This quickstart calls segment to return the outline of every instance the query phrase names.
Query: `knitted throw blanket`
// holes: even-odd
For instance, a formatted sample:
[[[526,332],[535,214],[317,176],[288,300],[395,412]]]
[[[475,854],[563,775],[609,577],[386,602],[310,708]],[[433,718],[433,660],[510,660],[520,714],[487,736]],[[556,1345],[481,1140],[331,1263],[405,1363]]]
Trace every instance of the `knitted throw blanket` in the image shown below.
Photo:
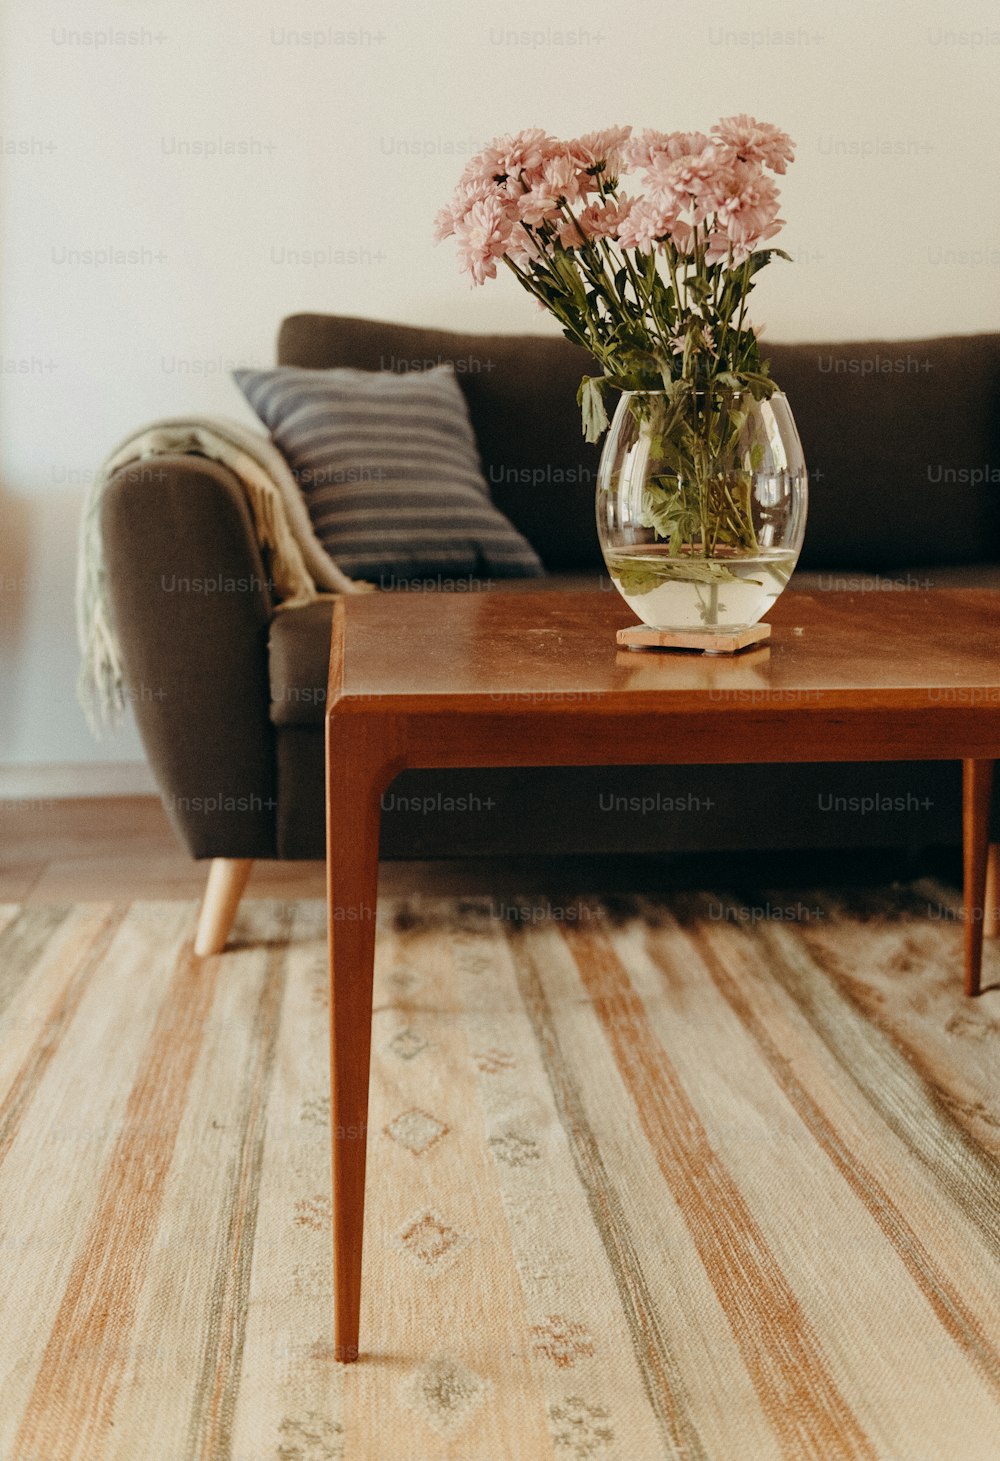
[[[127,698],[119,647],[110,609],[100,526],[100,507],[105,488],[118,468],[159,455],[191,453],[216,460],[231,470],[244,488],[260,546],[268,551],[270,575],[281,609],[308,604],[322,592],[345,593],[364,591],[370,586],[352,581],[337,567],[316,538],[299,487],[284,457],[266,436],[240,423],[223,418],[184,417],[160,420],[127,437],[105,460],[88,491],[80,526],[76,591],[77,634],[82,658],[77,695],[95,734],[120,724]]]

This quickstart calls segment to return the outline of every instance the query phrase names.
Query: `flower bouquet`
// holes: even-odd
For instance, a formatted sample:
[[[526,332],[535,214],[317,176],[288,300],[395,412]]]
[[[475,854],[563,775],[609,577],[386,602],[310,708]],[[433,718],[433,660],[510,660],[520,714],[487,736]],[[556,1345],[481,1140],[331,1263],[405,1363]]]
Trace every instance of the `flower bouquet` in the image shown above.
[[[564,334],[595,357],[601,373],[583,377],[578,395],[587,441],[598,441],[609,425],[607,390],[622,392],[598,481],[598,522],[608,568],[625,597],[648,623],[670,616],[709,628],[755,622],[788,580],[804,530],[805,468],[786,404],[777,423],[764,407],[778,394],[746,310],[755,277],[781,250],[766,246],[782,227],[775,174],[783,174],[795,153],[785,132],[744,115],[724,118],[708,134],[611,128],[564,142],[535,128],[496,140],[467,164],[453,199],[436,218],[437,237],[455,237],[461,264],[476,285],[496,277],[499,262],[561,323]],[[730,607],[719,604],[720,584],[733,585]],[[626,191],[623,178],[637,173],[641,191]],[[761,489],[761,475],[787,478]]]

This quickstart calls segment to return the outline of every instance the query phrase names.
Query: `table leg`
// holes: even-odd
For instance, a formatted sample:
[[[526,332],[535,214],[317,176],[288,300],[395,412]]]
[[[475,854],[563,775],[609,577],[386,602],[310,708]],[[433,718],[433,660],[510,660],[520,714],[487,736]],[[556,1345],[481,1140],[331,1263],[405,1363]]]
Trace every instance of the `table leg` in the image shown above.
[[[963,856],[964,864],[965,968],[965,993],[969,996],[979,995],[980,990],[983,944],[989,821],[991,807],[994,766],[993,760],[965,759],[963,763]]]
[[[331,1114],[335,1312],[335,1358],[346,1362],[358,1359],[373,980],[381,794],[400,767],[400,758],[393,758],[384,725],[376,720],[333,714],[327,721],[327,850],[330,986]]]

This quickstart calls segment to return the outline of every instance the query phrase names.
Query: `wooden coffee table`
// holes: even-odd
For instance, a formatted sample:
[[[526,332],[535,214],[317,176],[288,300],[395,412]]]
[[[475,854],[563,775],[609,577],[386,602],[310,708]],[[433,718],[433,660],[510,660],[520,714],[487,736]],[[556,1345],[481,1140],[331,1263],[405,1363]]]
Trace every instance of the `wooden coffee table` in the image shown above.
[[[959,759],[963,760],[965,892],[965,989],[978,994],[993,764],[1000,755],[1000,595],[983,590],[854,594],[787,592],[772,609],[770,644],[729,658],[679,652],[618,650],[614,633],[632,617],[616,593],[535,591],[439,595],[373,595],[339,599],[335,605],[327,719],[328,863],[336,1321],[336,1355],[346,1361],[358,1356],[373,968],[381,794],[403,768],[743,763]]]

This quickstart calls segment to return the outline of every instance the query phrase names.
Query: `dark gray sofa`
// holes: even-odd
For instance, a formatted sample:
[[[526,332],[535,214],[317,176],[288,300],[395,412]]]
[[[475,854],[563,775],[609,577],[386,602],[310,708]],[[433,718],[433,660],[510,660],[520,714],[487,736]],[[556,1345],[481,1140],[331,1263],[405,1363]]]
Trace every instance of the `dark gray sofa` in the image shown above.
[[[136,718],[172,823],[186,848],[198,858],[314,858],[324,855],[323,723],[330,616],[329,604],[274,614],[266,573],[238,482],[212,461],[184,456],[117,472],[103,500],[103,530],[113,603]],[[810,516],[801,566],[791,586],[840,594],[899,593],[936,583],[1000,587],[1000,335],[916,341],[769,345],[772,373],[792,403],[812,477]],[[919,846],[960,841],[960,782],[957,762],[896,765],[756,766],[405,773],[387,795],[383,820],[384,855],[430,857],[531,850],[596,852],[766,847]],[[285,320],[279,335],[278,362],[320,368],[416,369],[451,359],[466,395],[493,498],[536,547],[550,575],[546,580],[467,587],[466,592],[512,592],[586,582],[596,594],[613,592],[597,549],[593,504],[598,451],[582,439],[574,394],[589,357],[560,338],[461,334],[339,317],[300,315]],[[463,797],[466,811],[413,810],[435,792]],[[839,799],[875,795],[890,811],[837,811]],[[659,795],[653,806],[688,805],[681,813],[635,813],[628,798]],[[201,581],[198,593],[166,586]]]

